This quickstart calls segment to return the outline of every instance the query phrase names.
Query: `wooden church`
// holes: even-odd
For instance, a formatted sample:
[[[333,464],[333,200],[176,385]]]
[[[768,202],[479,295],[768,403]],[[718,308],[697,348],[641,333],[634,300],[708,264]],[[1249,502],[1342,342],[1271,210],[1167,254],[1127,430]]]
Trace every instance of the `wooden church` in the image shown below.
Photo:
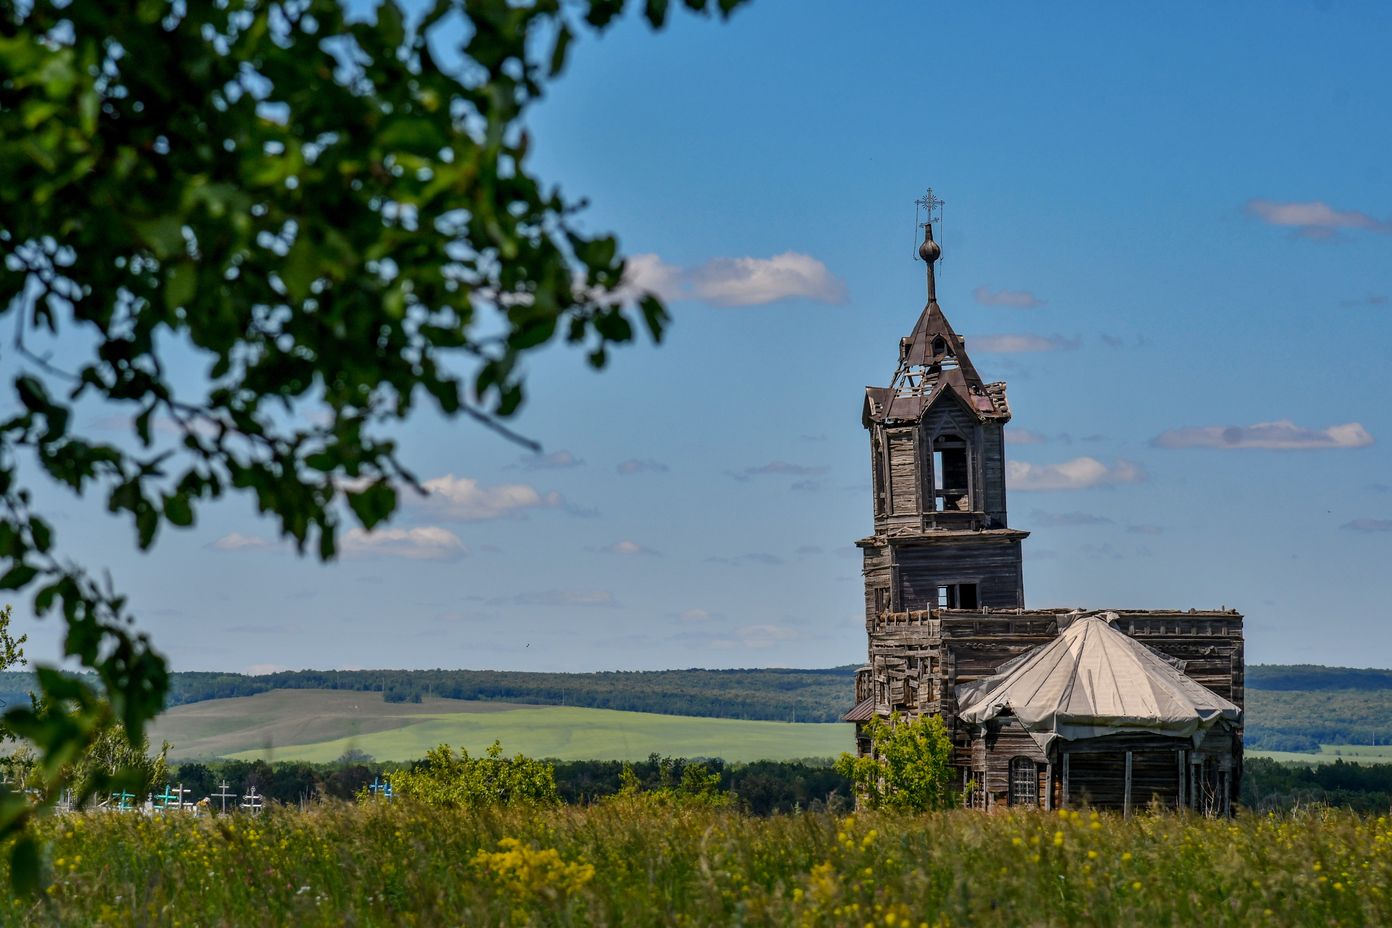
[[[867,387],[861,420],[870,438],[875,532],[856,543],[863,553],[868,660],[856,676],[856,704],[843,718],[856,724],[858,752],[871,750],[865,727],[872,718],[941,714],[955,740],[954,764],[975,808],[1018,805],[1052,808],[1081,804],[1128,811],[1155,803],[1227,815],[1238,790],[1242,763],[1243,617],[1233,610],[1199,611],[1025,609],[1021,545],[1030,533],[1009,527],[1007,508],[1004,428],[1012,418],[1004,382],[984,383],[936,299],[934,266],[941,253],[929,214],[919,252],[927,267],[927,304],[909,336],[900,340],[897,367],[889,387]]]

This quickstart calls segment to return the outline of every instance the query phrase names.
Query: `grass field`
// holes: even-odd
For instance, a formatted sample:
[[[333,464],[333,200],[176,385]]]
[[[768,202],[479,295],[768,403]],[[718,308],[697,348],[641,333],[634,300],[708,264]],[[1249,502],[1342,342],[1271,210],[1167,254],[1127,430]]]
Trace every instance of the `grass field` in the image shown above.
[[[90,814],[50,818],[39,825],[50,888],[39,901],[14,895],[0,902],[0,923],[23,925],[276,925],[319,926],[366,925],[611,926],[627,925],[906,926],[1287,926],[1392,924],[1392,832],[1385,818],[1331,812],[1216,820],[1162,814],[1122,817],[1034,811],[985,814],[962,810],[924,816],[803,814],[759,819],[724,810],[658,807],[636,799],[591,806],[468,812],[379,803],[266,813],[258,818]]]
[[[1332,762],[1340,758],[1361,763],[1392,763],[1392,745],[1353,745],[1345,744],[1329,745],[1322,745],[1319,753],[1286,752],[1276,751],[1246,751],[1248,757],[1264,757],[1283,762],[1306,764],[1309,765]]]
[[[352,747],[381,760],[410,760],[442,742],[479,752],[500,739],[508,752],[564,760],[600,759],[637,760],[656,754],[690,757],[720,757],[732,762],[833,756],[852,747],[850,725],[835,723],[790,723],[664,715],[585,708],[428,699],[419,704],[387,703],[374,694],[344,691],[279,690],[253,696],[204,702],[177,707],[163,714],[154,727],[151,742],[170,741],[172,760],[221,757],[244,759],[332,761]]]

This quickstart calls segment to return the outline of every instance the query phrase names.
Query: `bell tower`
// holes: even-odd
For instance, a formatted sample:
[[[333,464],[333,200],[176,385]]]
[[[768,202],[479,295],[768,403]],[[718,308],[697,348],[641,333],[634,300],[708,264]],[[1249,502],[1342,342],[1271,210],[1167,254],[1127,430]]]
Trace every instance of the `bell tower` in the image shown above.
[[[874,501],[874,534],[857,542],[864,555],[867,629],[881,613],[937,609],[1024,608],[1020,543],[1029,532],[1008,528],[1005,479],[1004,427],[1011,417],[1004,383],[984,383],[969,358],[963,338],[953,330],[936,299],[935,266],[943,251],[933,237],[932,208],[938,203],[930,193],[926,199],[930,210],[918,254],[926,264],[927,302],[911,334],[900,341],[897,367],[889,387],[867,387],[861,420],[869,433]]]

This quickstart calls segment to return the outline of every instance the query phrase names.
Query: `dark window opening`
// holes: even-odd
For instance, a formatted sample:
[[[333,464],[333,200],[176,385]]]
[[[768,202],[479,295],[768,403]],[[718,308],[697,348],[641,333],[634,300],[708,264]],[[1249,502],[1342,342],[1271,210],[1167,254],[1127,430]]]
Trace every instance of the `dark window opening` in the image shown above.
[[[1016,757],[1011,759],[1009,771],[1009,801],[1012,806],[1037,806],[1039,801],[1039,792],[1038,771],[1036,763],[1028,757]]]
[[[960,583],[941,586],[937,588],[936,604],[938,608],[972,610],[980,608],[979,604],[978,587],[977,583]]]
[[[941,436],[933,440],[933,487],[934,511],[970,511],[970,486],[967,444],[957,436]]]

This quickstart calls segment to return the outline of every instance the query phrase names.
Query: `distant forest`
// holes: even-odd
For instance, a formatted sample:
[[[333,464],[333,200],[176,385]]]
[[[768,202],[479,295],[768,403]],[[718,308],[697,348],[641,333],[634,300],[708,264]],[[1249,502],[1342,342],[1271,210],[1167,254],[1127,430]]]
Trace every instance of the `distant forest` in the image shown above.
[[[851,665],[824,669],[685,670],[587,673],[544,673],[462,670],[295,671],[256,676],[229,673],[183,672],[174,674],[169,706],[255,694],[277,689],[337,689],[380,692],[387,701],[413,702],[432,697],[601,708],[694,716],[805,722],[835,722],[851,706],[855,667]],[[1247,668],[1246,747],[1259,750],[1316,751],[1320,744],[1392,744],[1392,670],[1339,668],[1308,665],[1255,665]],[[26,701],[33,680],[26,672],[0,673],[0,700],[7,704]]]
[[[688,670],[581,673],[549,673],[461,670],[291,671],[255,676],[231,673],[181,672],[173,674],[168,706],[256,694],[277,689],[333,689],[380,692],[388,702],[417,702],[429,697],[585,707],[707,717],[804,722],[834,722],[852,706],[855,666],[824,669],[792,669]],[[25,700],[33,682],[27,672],[0,673],[0,698],[10,704]]]

